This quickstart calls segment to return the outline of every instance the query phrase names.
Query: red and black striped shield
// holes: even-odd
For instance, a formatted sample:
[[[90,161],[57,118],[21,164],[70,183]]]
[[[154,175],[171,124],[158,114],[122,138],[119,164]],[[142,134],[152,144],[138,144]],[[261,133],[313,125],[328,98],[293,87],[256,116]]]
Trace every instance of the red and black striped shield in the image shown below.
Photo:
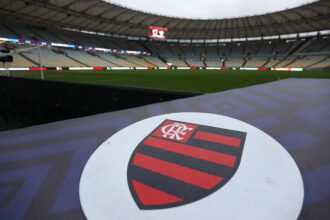
[[[203,198],[209,195],[222,187],[233,177],[239,166],[243,150],[246,134],[243,132],[177,121],[169,120],[165,120],[137,146],[130,159],[127,171],[127,179],[131,194],[140,209],[159,209],[179,206],[190,203]]]

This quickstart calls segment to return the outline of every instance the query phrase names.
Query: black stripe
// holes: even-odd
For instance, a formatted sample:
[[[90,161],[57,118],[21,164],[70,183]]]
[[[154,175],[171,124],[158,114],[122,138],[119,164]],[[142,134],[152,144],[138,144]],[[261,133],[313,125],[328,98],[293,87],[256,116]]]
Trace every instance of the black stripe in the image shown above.
[[[195,139],[192,137],[185,143],[178,141],[173,140],[169,140],[169,139],[156,136],[151,136],[151,137],[176,143],[181,144],[183,144],[195,147],[213,151],[221,153],[228,154],[236,156],[241,155],[241,151],[242,151],[241,147],[234,147],[222,144],[206,141],[198,139]],[[143,143],[145,140],[142,142]]]
[[[196,170],[214,175],[220,177],[226,178],[230,176],[234,172],[234,168],[229,167],[198,159],[183,155],[171,152],[156,148],[143,145],[143,146],[139,147],[137,153],[141,153],[149,156],[169,162],[186,167]]]
[[[242,148],[240,147],[234,147],[222,144],[215,143],[197,139],[192,138],[185,144],[192,146],[200,148],[217,152],[221,153],[228,154],[236,156],[240,156],[241,154]]]
[[[208,133],[217,134],[230,137],[238,138],[242,138],[246,136],[246,133],[244,132],[237,131],[226,129],[221,128],[217,128],[206,126],[199,125],[198,128],[199,131],[208,132]]]
[[[184,200],[189,200],[194,199],[197,197],[202,197],[206,195],[209,191],[198,187],[178,180],[159,174],[134,165],[130,169],[131,176],[130,179],[132,180],[136,180],[142,183],[172,195],[180,198]]]

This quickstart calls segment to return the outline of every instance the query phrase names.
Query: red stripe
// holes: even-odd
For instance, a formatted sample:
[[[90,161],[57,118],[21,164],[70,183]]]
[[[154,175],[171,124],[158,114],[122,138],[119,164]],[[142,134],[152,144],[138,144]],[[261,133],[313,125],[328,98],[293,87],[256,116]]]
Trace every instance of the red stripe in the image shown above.
[[[136,152],[133,162],[134,165],[139,166],[146,169],[178,180],[200,187],[208,190],[213,188],[223,180],[223,178],[189,168],[185,167],[172,163],[161,160],[148,156]]]
[[[221,70],[228,70],[228,68],[224,67],[222,67]]]
[[[39,67],[30,67],[29,70],[32,71],[39,71],[42,69]],[[47,70],[47,68],[45,67],[43,67],[42,70]]]
[[[182,201],[184,201],[180,198],[172,195],[154,188],[139,182],[135,180],[132,181],[135,190],[140,200],[143,205],[161,205],[175,203]]]
[[[232,167],[235,165],[236,160],[236,156],[221,153],[204,149],[183,144],[173,142],[160,139],[152,137],[150,137],[143,143],[146,145],[169,151],[188,156],[196,158],[215,163],[227,166]]]
[[[211,142],[220,143],[218,144],[223,144],[235,147],[240,147],[241,141],[241,139],[239,138],[230,137],[216,134],[199,131],[197,131],[194,137],[194,138]]]
[[[263,70],[268,70],[268,68],[258,68],[258,70],[260,70],[265,71]]]
[[[104,70],[106,68],[102,67],[94,67],[93,70]]]

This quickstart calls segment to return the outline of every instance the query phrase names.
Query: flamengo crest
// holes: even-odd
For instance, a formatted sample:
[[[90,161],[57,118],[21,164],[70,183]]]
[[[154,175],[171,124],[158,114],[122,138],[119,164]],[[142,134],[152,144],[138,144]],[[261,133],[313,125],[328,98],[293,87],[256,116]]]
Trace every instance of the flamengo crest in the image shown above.
[[[229,181],[236,172],[240,162],[246,137],[246,133],[238,131],[224,129],[170,120],[165,120],[152,132],[139,143],[132,155],[128,165],[127,174],[127,179],[131,194],[140,209],[159,209],[175,207],[194,202],[207,196],[219,189]]]

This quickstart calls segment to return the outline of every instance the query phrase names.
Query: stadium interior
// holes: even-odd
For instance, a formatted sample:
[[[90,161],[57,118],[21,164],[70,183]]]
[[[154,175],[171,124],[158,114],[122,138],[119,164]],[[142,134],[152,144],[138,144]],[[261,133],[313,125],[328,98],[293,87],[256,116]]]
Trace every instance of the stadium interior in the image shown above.
[[[279,68],[286,67],[290,68],[325,69],[330,67],[330,46],[329,13],[324,6],[329,6],[329,1],[320,1],[284,11],[258,16],[233,19],[222,19],[214,21],[214,25],[219,26],[227,25],[228,27],[220,28],[218,34],[211,32],[211,27],[204,27],[206,21],[201,20],[194,26],[182,29],[180,33],[177,29],[181,24],[189,21],[179,19],[180,24],[173,28],[175,32],[169,35],[167,40],[162,40],[146,38],[144,33],[139,30],[155,19],[170,20],[165,24],[170,28],[178,19],[147,14],[148,18],[137,24],[134,20],[146,14],[141,12],[135,12],[134,18],[126,17],[135,11],[123,8],[122,16],[118,17],[116,25],[132,26],[136,29],[135,36],[131,36],[129,31],[120,29],[116,26],[112,29],[119,31],[109,34],[102,32],[103,23],[110,22],[106,15],[114,10],[118,11],[118,6],[112,5],[115,9],[105,10],[100,18],[95,11],[101,7],[111,7],[110,3],[99,1],[36,1],[19,1],[15,4],[7,0],[1,3],[1,13],[3,18],[0,25],[0,47],[4,50],[10,44],[14,60],[12,67],[39,67],[38,50],[23,50],[34,45],[41,46],[42,65],[46,67],[164,67],[172,66],[179,67],[216,67],[239,68]],[[42,12],[38,19],[31,14],[28,9],[38,7]],[[101,22],[98,26],[85,25],[94,18]],[[54,15],[49,18],[48,14],[53,8],[57,9]],[[96,50],[100,48],[110,48],[111,52],[103,50]],[[138,53],[131,54],[126,51],[138,51]],[[51,44],[40,44],[40,42],[50,42]],[[75,16],[74,23],[70,18]]]
[[[161,8],[159,2],[165,2],[170,7],[179,11],[178,16],[184,11],[210,16],[201,10],[201,4],[211,8],[222,17],[196,18],[167,16],[120,4],[123,0],[85,0],[0,0],[0,220],[86,220],[132,219],[155,220],[202,220],[206,219],[259,220],[330,220],[330,0],[216,0],[200,1],[140,0]],[[197,8],[188,7],[191,2],[196,2]],[[97,164],[94,168],[87,168],[90,162]],[[219,9],[226,10],[230,16],[222,14]],[[239,12],[241,17],[234,17],[234,13]],[[137,6],[138,0],[129,0]]]
[[[316,36],[301,37],[290,39],[277,39],[246,41],[242,41],[223,43],[174,43],[151,41],[134,41],[126,39],[116,38],[66,30],[50,30],[45,27],[40,27],[23,24],[12,25],[6,24],[1,24],[0,31],[2,38],[17,39],[42,42],[50,42],[59,44],[80,45],[87,47],[98,48],[108,48],[119,51],[143,51],[148,53],[148,55],[131,55],[119,53],[109,53],[100,51],[58,47],[43,45],[41,51],[44,67],[105,67],[109,66],[120,67],[166,67],[170,65],[181,67],[226,67],[230,68],[247,67],[263,67],[272,68],[277,67],[326,68],[330,66],[330,37],[326,35],[322,36],[317,33]],[[28,47],[32,44],[9,42],[9,44],[15,45],[13,67],[35,67],[40,66],[37,50],[21,51],[19,50]],[[0,49],[6,49],[7,42],[3,42]]]

